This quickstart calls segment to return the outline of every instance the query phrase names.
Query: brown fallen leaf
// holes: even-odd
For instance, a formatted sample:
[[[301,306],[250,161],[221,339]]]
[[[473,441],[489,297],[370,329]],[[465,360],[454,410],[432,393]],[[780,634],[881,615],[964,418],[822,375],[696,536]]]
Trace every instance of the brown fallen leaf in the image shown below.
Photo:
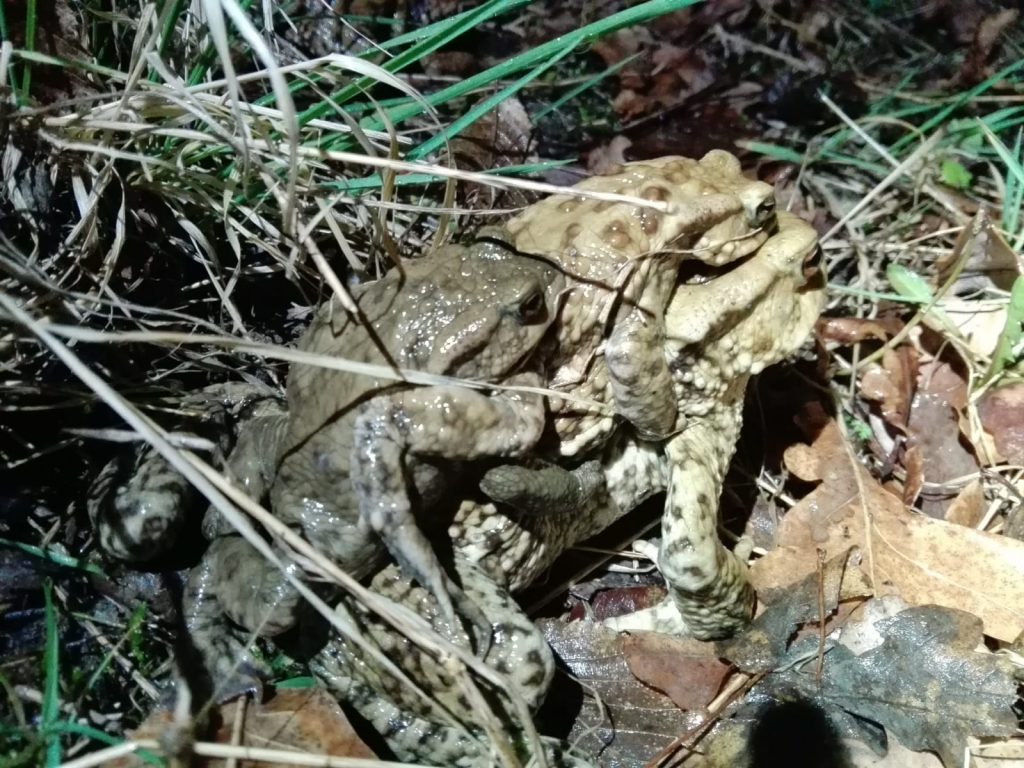
[[[1014,464],[1024,464],[1024,384],[1013,384],[987,392],[978,404],[978,415],[984,430],[992,436],[996,448],[1003,459]]]
[[[908,430],[913,439],[913,444],[920,452],[922,478],[925,484],[919,498],[919,507],[926,515],[942,518],[960,488],[952,482],[977,474],[979,466],[973,454],[962,444],[958,413],[967,405],[967,386],[962,377],[947,363],[934,360],[922,366],[919,377],[918,391],[912,403],[908,423]]]
[[[578,712],[568,739],[584,753],[601,757],[599,765],[642,766],[682,732],[698,727],[703,720],[699,714],[682,712],[669,697],[639,682],[630,671],[622,652],[622,638],[618,633],[591,622],[565,623],[557,620],[541,619],[538,624],[557,655],[569,669],[594,695],[587,695],[580,703],[569,686],[554,684],[544,708]]]
[[[912,347],[904,345],[897,350],[886,349],[883,355],[882,364],[870,366],[861,378],[861,393],[865,398],[879,403],[882,415],[886,422],[902,431],[906,426],[916,388],[918,370],[917,353]]]
[[[923,469],[924,461],[922,453],[915,440],[908,442],[903,457],[903,462],[905,470],[905,478],[902,490],[901,499],[905,507],[912,507],[924,485],[924,474]]]
[[[869,340],[885,341],[894,334],[895,330],[886,328],[876,319],[868,319],[844,317],[831,318],[827,317],[819,320],[816,327],[816,334],[821,340],[834,342],[844,345],[849,345]]]
[[[234,701],[220,706],[215,716],[220,725],[213,739],[220,744],[232,744],[233,723],[241,714],[244,718],[239,744],[243,746],[295,751],[296,753],[372,759],[377,757],[356,734],[340,706],[322,687],[315,686],[306,689],[280,690],[265,704]],[[167,710],[155,710],[130,736],[135,739],[160,739],[172,722],[172,715]],[[147,764],[132,755],[111,764],[118,768],[136,768]],[[226,763],[222,760],[193,758],[193,765],[215,768]],[[263,763],[241,760],[236,765],[255,768]]]
[[[982,619],[986,635],[1010,642],[1024,629],[1024,543],[907,512],[899,498],[885,491],[859,464],[855,464],[847,454],[837,427],[833,423],[822,432],[815,444],[822,484],[787,513],[779,529],[779,547],[753,564],[753,574],[765,568],[789,569],[795,583],[817,567],[817,549],[824,549],[830,558],[852,546],[860,547],[865,558],[861,567],[877,594],[898,594],[911,605],[936,604],[970,611]]]
[[[623,654],[630,670],[637,679],[649,686],[668,695],[679,708],[685,710],[703,709],[717,694],[731,666],[718,658],[713,645],[690,638],[678,637],[652,632],[641,632],[624,637],[622,643]]]
[[[939,284],[946,282],[967,249],[966,260],[950,296],[966,294],[977,288],[988,288],[993,286],[1009,292],[1016,277],[1024,273],[1024,264],[1021,257],[1016,254],[994,226],[987,211],[982,207],[961,233],[949,254],[937,262]]]
[[[985,513],[985,501],[983,488],[980,480],[976,478],[963,488],[947,509],[945,518],[948,522],[973,528],[981,521]]]

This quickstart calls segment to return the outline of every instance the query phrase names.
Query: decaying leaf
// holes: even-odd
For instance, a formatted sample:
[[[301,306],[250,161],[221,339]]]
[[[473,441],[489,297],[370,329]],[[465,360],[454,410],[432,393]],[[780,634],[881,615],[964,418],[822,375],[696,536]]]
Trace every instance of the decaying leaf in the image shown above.
[[[630,670],[635,677],[647,685],[668,695],[679,708],[685,710],[701,709],[714,699],[731,666],[721,661],[711,644],[692,639],[651,632],[643,632],[624,637],[622,641],[623,654]]]
[[[947,509],[945,518],[948,522],[973,528],[982,520],[985,512],[985,502],[983,488],[980,479],[974,479],[963,488]]]
[[[591,622],[567,623],[542,619],[539,624],[552,647],[575,677],[598,697],[586,696],[568,739],[586,753],[601,755],[601,765],[642,766],[664,746],[701,720],[700,715],[682,712],[668,696],[640,683],[631,673],[622,650],[622,639],[619,634]],[[549,700],[565,687],[556,683],[549,695]]]
[[[1012,384],[987,392],[978,404],[977,410],[983,429],[992,436],[995,446],[1003,460],[1016,464],[1024,464],[1024,384]]]
[[[787,709],[797,709],[812,735],[813,749],[827,743],[832,752],[809,764],[852,764],[839,759],[845,751],[838,738],[857,738],[882,755],[888,742],[879,725],[911,749],[935,751],[948,768],[960,764],[963,749],[970,736],[1008,736],[1016,732],[1016,716],[1012,708],[1016,697],[1013,663],[1006,657],[975,650],[981,642],[981,622],[966,612],[934,606],[905,608],[902,603],[877,600],[868,602],[838,633],[831,633],[819,675],[816,658],[818,642],[814,636],[797,637],[772,663],[776,671],[765,676],[742,703],[731,723],[713,733],[707,745],[711,765],[742,766],[756,764],[759,734],[770,718]],[[742,665],[744,659],[730,655],[734,650],[749,657],[750,646],[742,639],[721,648],[730,659]],[[807,735],[798,743],[807,746]]]
[[[947,768],[962,764],[964,748],[970,736],[1009,736],[1017,731],[1017,718],[1013,710],[1016,693],[1013,665],[1007,657],[974,650],[981,641],[981,625],[975,616],[960,610],[927,606],[908,608],[890,616],[869,620],[880,638],[877,644],[858,652],[842,644],[831,643],[818,678],[814,663],[802,664],[800,658],[810,656],[814,638],[799,639],[782,660],[783,668],[766,677],[751,693],[743,707],[752,734],[759,715],[784,703],[800,702],[804,709],[826,720],[831,734],[859,738],[882,754],[888,739],[877,729],[881,725],[911,749],[936,752]]]
[[[912,402],[908,425],[914,446],[920,453],[922,479],[925,484],[919,503],[921,510],[932,517],[943,517],[960,487],[950,483],[976,474],[979,469],[977,460],[961,441],[959,413],[967,405],[967,386],[962,377],[948,364],[934,360],[921,367],[918,390]]]
[[[848,345],[869,340],[884,341],[894,335],[898,328],[887,328],[879,319],[870,319],[843,317],[836,318],[826,317],[820,319],[816,327],[816,335],[824,341],[831,341],[844,345]]]
[[[787,684],[802,686],[802,692],[819,705],[841,709],[850,715],[884,725],[911,749],[936,751],[948,768],[961,764],[963,749],[969,736],[1008,736],[1016,732],[1016,717],[1012,709],[1017,695],[1011,660],[991,653],[974,651],[982,641],[980,620],[963,611],[933,606],[911,608],[875,624],[884,639],[880,645],[858,656],[840,644],[829,653],[819,687],[810,676],[800,674],[796,669],[785,675]]]
[[[902,346],[897,350],[887,349],[883,355],[881,366],[872,366],[867,369],[861,379],[861,392],[864,397],[879,402],[883,418],[889,424],[902,430],[906,426],[912,399],[915,393],[918,369],[916,351],[909,347]]]
[[[951,277],[958,262],[964,259],[958,282],[951,293],[965,293],[981,288],[992,286],[1009,292],[1014,281],[1024,270],[1021,260],[1008,245],[993,225],[987,211],[982,207],[969,226],[964,228],[948,258],[941,259],[937,264],[939,271],[938,279],[941,285]]]
[[[717,643],[718,653],[748,673],[767,672],[777,667],[785,656],[797,628],[810,622],[817,625],[824,619],[827,628],[829,618],[834,615],[840,599],[864,595],[863,584],[854,579],[844,580],[848,564],[857,559],[852,549],[839,554],[823,564],[821,570],[808,575],[798,583],[783,589],[773,588],[765,583],[765,570],[760,571],[757,584],[759,599],[769,605],[739,637]],[[844,582],[848,585],[844,594],[843,589]],[[819,613],[819,604],[825,613]]]
[[[214,717],[219,726],[213,740],[221,744],[234,744],[232,733],[237,718],[242,717],[242,728],[238,744],[243,746],[297,751],[296,753],[372,759],[376,756],[356,734],[338,703],[321,686],[297,690],[280,690],[265,704],[232,701],[221,706]],[[157,710],[131,735],[137,739],[160,739],[171,723],[171,714],[165,710]],[[225,760],[195,758],[191,764],[208,768],[225,765]],[[116,763],[117,768],[133,768],[147,764],[133,756]],[[241,760],[235,764],[243,768],[258,766],[263,763]]]
[[[863,551],[862,569],[878,594],[898,594],[911,605],[933,604],[969,609],[983,620],[986,634],[1010,642],[1024,629],[1024,543],[907,512],[900,499],[889,493],[847,455],[835,424],[823,430],[815,444],[823,484],[787,513],[779,530],[779,546],[753,565],[753,574],[762,569],[789,570],[795,583],[816,569],[819,547],[831,557],[854,545]]]

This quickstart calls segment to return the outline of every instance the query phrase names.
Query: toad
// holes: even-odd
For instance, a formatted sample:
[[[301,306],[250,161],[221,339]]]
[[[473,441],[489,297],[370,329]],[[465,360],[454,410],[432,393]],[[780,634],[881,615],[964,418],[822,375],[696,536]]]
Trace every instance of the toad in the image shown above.
[[[338,565],[358,579],[375,572],[391,555],[406,577],[428,588],[446,619],[455,623],[457,614],[488,627],[486,619],[443,570],[416,519],[443,491],[446,477],[438,462],[472,461],[484,457],[510,459],[527,454],[541,436],[546,418],[542,395],[503,390],[475,389],[446,382],[421,385],[361,373],[359,362],[489,383],[540,384],[531,356],[556,316],[556,302],[564,284],[559,272],[542,258],[520,255],[499,244],[484,242],[469,247],[449,246],[353,291],[362,318],[357,322],[335,299],[321,307],[299,345],[300,350],[347,360],[345,369],[296,363],[291,367],[287,385],[288,411],[262,415],[244,426],[228,462],[230,471],[253,499],[268,496],[274,516],[301,532]],[[204,533],[213,541],[201,564],[191,573],[186,590],[186,614],[194,642],[214,668],[231,660],[234,639],[221,629],[221,613],[246,628],[271,637],[292,626],[301,598],[279,570],[257,554],[212,510],[204,522]]]
[[[564,457],[585,456],[596,449],[624,418],[644,438],[664,438],[676,431],[678,414],[673,376],[664,352],[664,310],[677,283],[679,266],[685,260],[717,268],[750,255],[760,246],[775,228],[775,201],[772,186],[743,176],[738,159],[726,151],[713,150],[699,160],[680,157],[666,157],[627,164],[609,174],[583,180],[574,189],[627,195],[661,205],[662,210],[568,194],[556,195],[537,202],[506,223],[506,239],[520,251],[545,255],[561,266],[570,284],[558,317],[558,347],[552,354],[547,384],[552,390],[610,406],[597,413],[570,398],[553,400],[552,420],[559,438],[558,453]]]
[[[494,640],[484,657],[530,705],[537,707],[553,674],[552,652],[509,594],[531,583],[565,548],[596,533],[655,493],[667,491],[660,564],[671,595],[656,608],[605,622],[617,629],[654,629],[711,638],[731,633],[748,620],[753,596],[745,577],[745,564],[719,542],[716,530],[718,498],[740,426],[742,400],[749,377],[796,350],[806,339],[824,304],[824,280],[815,263],[817,247],[814,230],[795,216],[779,214],[779,230],[747,260],[711,280],[678,285],[666,307],[664,349],[685,427],[666,441],[646,441],[628,429],[616,431],[598,456],[573,470],[502,465],[485,472],[482,486],[499,504],[466,499],[451,530],[455,571],[495,627]],[[337,607],[409,677],[437,697],[436,709],[410,694],[407,685],[368,661],[362,649],[343,637],[331,641],[312,663],[316,675],[378,728],[401,759],[439,765],[488,765],[490,747],[479,728],[481,713],[447,669],[360,606],[346,599]],[[442,631],[445,627],[428,598],[390,567],[374,576],[373,588],[413,608]],[[556,765],[575,764],[577,759],[556,742],[544,741],[545,750]],[[512,742],[519,758],[529,754],[522,727],[512,727]],[[514,722],[507,700],[496,694],[487,698],[509,722]]]

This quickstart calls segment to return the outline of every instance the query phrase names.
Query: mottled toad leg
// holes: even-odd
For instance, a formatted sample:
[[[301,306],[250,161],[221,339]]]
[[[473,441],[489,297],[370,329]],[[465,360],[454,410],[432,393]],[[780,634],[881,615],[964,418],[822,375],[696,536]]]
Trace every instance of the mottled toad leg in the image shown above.
[[[411,694],[407,685],[365,659],[365,651],[344,637],[335,638],[310,661],[311,669],[337,697],[352,706],[383,735],[400,760],[424,764],[481,768],[495,764],[479,704],[468,696],[450,667],[408,640],[389,625],[350,598],[343,598],[336,609],[360,629],[362,637],[392,659],[410,679],[437,697],[431,703]],[[490,580],[480,567],[456,556],[453,565],[468,596],[481,608],[494,628],[493,639],[482,660],[504,678],[504,686],[497,690],[484,688],[482,692],[498,721],[494,726],[504,729],[516,758],[525,766],[531,751],[507,694],[514,690],[533,711],[541,704],[554,674],[554,657],[542,633],[510,596],[507,590]],[[424,589],[409,582],[393,564],[375,575],[371,584],[372,591],[415,611],[446,635],[449,629],[437,603]],[[584,766],[577,758],[570,757],[564,745],[552,739],[542,739],[545,751],[552,766]]]
[[[658,564],[671,592],[663,603],[649,609],[606,620],[606,625],[617,630],[647,630],[691,635],[700,639],[715,639],[731,635],[748,623],[753,611],[755,595],[748,581],[746,564],[720,542],[717,532],[718,502],[723,483],[741,426],[741,397],[736,397],[690,425],[665,445],[665,453],[669,466],[669,487],[662,522],[662,540]]]
[[[188,509],[197,496],[194,488],[165,458],[148,445],[143,445],[133,452],[131,463],[121,456],[105,466],[90,489],[87,510],[101,547],[107,554],[125,561],[146,561],[172,548],[184,524]],[[182,398],[177,404],[184,422],[180,426],[207,436],[214,447],[214,460],[219,463],[232,442],[236,425],[277,407],[273,393],[264,388],[241,383],[227,383],[210,386]]]
[[[500,479],[498,496],[510,504],[498,505],[467,500],[463,503],[449,531],[459,555],[480,565],[496,581],[514,592],[534,582],[567,548],[602,531],[650,497],[665,490],[667,482],[662,444],[640,441],[627,430],[620,430],[606,447],[598,461],[585,463],[573,471],[575,478],[566,483],[570,488],[574,483],[583,492],[571,491],[555,499],[543,475],[527,466],[508,471],[501,467],[492,470]],[[603,477],[596,482],[589,476],[595,464]],[[524,508],[542,510],[545,514],[522,514],[518,510]]]
[[[261,670],[248,656],[246,639],[223,620],[226,616],[249,631],[270,637],[293,627],[301,598],[282,572],[259,553],[211,508],[204,519],[204,533],[213,541],[199,565],[190,572],[183,598],[185,619],[193,645],[203,658],[218,685],[221,696],[225,698],[247,690],[258,689]],[[244,425],[227,463],[227,469],[233,480],[252,498],[258,500],[264,496],[274,477],[274,458],[287,426],[286,416],[280,412],[251,420]],[[289,563],[288,568],[297,572],[299,567]]]
[[[453,598],[465,616],[478,625],[485,620],[476,607],[447,576],[424,533],[418,528],[410,502],[405,462],[414,457],[439,457],[449,460],[472,460],[482,457],[513,457],[523,455],[537,443],[543,430],[545,415],[543,398],[537,395],[508,392],[493,396],[463,387],[422,387],[371,400],[357,416],[353,430],[352,484],[356,494],[361,522],[377,533],[405,573],[427,588],[438,602],[441,611],[454,622]]]

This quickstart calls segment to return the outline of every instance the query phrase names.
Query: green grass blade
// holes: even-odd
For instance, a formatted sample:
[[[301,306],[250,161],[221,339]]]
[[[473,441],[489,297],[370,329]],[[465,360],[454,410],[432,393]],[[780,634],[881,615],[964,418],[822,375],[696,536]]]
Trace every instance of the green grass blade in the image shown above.
[[[25,21],[25,49],[29,51],[35,51],[35,45],[37,22],[37,13],[36,0],[27,0],[25,7],[26,18]],[[20,95],[22,103],[26,103],[28,99],[31,82],[31,77],[32,67],[26,62],[22,74],[21,92]]]
[[[401,70],[482,23],[493,17],[525,3],[528,0],[490,0],[474,10],[466,13],[444,25],[439,25],[434,36],[424,39],[381,65],[381,68],[392,74]],[[299,126],[303,125],[312,120],[326,115],[334,109],[334,103],[343,105],[355,97],[363,94],[376,83],[372,78],[362,78],[332,94],[330,98],[312,106],[299,115]],[[256,102],[261,105],[272,103],[273,99],[265,98]],[[431,106],[438,104],[443,102],[431,102]]]
[[[427,102],[434,106],[459,98],[479,88],[487,87],[497,80],[512,76],[521,70],[533,67],[567,49],[573,49],[622,28],[643,23],[659,16],[694,5],[701,0],[650,0],[644,3],[617,13],[541,45],[426,97]],[[390,123],[397,124],[419,115],[421,111],[419,105],[411,104],[391,111],[387,118]],[[369,129],[381,129],[384,122],[377,120],[362,127]]]
[[[992,364],[982,380],[987,382],[993,379],[1009,366],[1016,362],[1014,355],[1014,350],[1022,339],[1022,323],[1024,323],[1024,276],[1018,276],[1012,285],[1010,299],[1007,310],[1006,322],[993,353]]]
[[[559,109],[572,99],[592,88],[602,81],[618,72],[641,56],[640,52],[629,56],[607,68],[602,72],[588,79],[566,92],[547,107],[532,117],[536,123]]]
[[[106,576],[103,570],[93,563],[89,563],[76,558],[47,549],[0,537],[0,547],[6,547],[19,550],[32,556],[37,557],[59,566],[72,568],[102,577]]]
[[[60,710],[59,687],[59,641],[56,614],[52,593],[53,589],[52,582],[47,578],[43,586],[45,604],[44,621],[46,638],[43,661],[44,685],[41,712],[41,727],[45,734],[45,765],[49,768],[58,768],[61,762],[61,744],[59,735],[48,730],[56,722]]]
[[[54,723],[51,727],[51,732],[57,734],[66,734],[88,738],[109,746],[114,746],[123,743],[123,739],[118,738],[85,724],[64,720]],[[157,755],[147,750],[138,749],[131,754],[147,764],[161,767],[166,765],[166,761]]]
[[[437,21],[391,38],[379,44],[379,48],[385,50],[391,50],[432,38],[435,36],[447,34],[449,27],[454,26],[464,28],[467,17],[477,17],[481,8],[477,8],[462,12],[449,18]],[[532,0],[498,0],[490,4],[495,7],[487,12],[492,16],[509,13],[527,4]],[[481,19],[477,19],[476,23],[480,23]]]
[[[919,126],[919,132],[909,133],[894,143],[891,149],[893,155],[913,142],[917,140],[917,136],[922,135],[926,136],[946,122],[950,115],[964,104],[969,102],[989,89],[995,84],[1006,78],[1024,66],[1024,58],[1014,62],[970,89],[959,94],[956,98]]]
[[[517,93],[530,82],[534,80],[572,52],[571,47],[566,49],[547,60],[540,63],[533,69],[513,83],[490,96],[464,115],[409,152],[408,159],[415,160],[430,154],[445,144],[452,138],[471,125],[499,104]]]
[[[802,166],[806,159],[804,154],[785,147],[770,143],[755,141],[745,141],[741,140],[736,142],[738,146],[776,160]]]

